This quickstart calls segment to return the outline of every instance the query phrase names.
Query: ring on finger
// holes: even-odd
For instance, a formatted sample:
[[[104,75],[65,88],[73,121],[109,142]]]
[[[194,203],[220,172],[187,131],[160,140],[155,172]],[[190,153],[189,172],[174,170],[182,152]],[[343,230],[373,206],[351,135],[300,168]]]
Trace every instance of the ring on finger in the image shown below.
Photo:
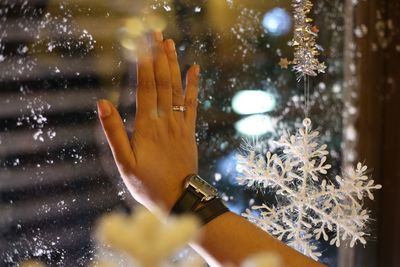
[[[173,111],[181,112],[185,112],[186,111],[186,107],[182,105],[173,105],[172,108]]]

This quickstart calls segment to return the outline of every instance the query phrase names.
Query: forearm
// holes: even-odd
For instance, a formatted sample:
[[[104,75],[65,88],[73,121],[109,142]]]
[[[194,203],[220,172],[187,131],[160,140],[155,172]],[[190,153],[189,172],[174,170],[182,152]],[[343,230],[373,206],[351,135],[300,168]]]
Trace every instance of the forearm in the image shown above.
[[[305,256],[284,244],[249,222],[245,219],[231,212],[228,212],[216,218],[204,226],[202,238],[200,243],[194,246],[204,257],[213,259],[221,263],[232,263],[237,265],[250,256],[263,252],[275,252],[281,257],[285,267],[305,266],[310,267],[317,266],[322,267],[323,265]]]

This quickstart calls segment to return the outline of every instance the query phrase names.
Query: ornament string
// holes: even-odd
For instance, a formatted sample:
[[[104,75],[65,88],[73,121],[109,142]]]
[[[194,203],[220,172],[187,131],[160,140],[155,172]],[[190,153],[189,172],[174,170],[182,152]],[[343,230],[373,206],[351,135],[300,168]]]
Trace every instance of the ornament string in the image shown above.
[[[297,75],[297,79],[299,82],[303,78],[304,94],[304,106],[303,108],[305,117],[309,117],[310,107],[310,83],[309,76],[317,76],[318,73],[324,73],[326,68],[324,62],[319,61],[318,57],[322,48],[315,42],[318,36],[319,30],[317,26],[312,24],[314,20],[308,16],[312,9],[313,5],[310,0],[292,0],[294,27],[293,38],[290,45],[294,48],[294,59],[289,63],[293,65],[293,69]]]
[[[308,118],[309,114],[310,96],[310,84],[308,76],[304,76],[303,80],[304,100],[304,108],[303,106],[304,113],[306,118]]]

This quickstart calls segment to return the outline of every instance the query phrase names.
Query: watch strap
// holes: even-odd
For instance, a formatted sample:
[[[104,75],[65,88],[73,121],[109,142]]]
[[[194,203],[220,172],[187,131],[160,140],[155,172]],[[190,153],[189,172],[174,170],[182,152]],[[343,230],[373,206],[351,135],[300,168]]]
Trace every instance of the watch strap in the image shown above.
[[[203,204],[205,205],[201,207],[195,211],[195,215],[199,218],[202,224],[203,225],[209,222],[220,215],[230,210],[225,206],[225,205],[220,198],[215,198],[211,200]]]
[[[184,191],[180,197],[176,202],[171,211],[171,214],[179,215],[185,213],[192,212],[198,205],[202,199],[202,194],[198,193],[193,187],[189,186],[184,190]]]

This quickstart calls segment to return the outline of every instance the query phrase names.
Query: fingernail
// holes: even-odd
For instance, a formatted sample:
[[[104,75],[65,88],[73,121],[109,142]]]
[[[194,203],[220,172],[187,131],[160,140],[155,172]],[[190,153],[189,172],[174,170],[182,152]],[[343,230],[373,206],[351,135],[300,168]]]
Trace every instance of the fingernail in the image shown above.
[[[100,117],[100,118],[104,118],[108,117],[111,113],[111,108],[108,102],[108,101],[102,99],[102,100],[97,101],[98,113]]]
[[[154,36],[155,40],[160,42],[163,41],[163,36],[161,32],[156,31],[155,33],[154,31]]]
[[[167,46],[170,52],[174,52],[175,50],[175,44],[173,40],[169,39],[167,41]]]

